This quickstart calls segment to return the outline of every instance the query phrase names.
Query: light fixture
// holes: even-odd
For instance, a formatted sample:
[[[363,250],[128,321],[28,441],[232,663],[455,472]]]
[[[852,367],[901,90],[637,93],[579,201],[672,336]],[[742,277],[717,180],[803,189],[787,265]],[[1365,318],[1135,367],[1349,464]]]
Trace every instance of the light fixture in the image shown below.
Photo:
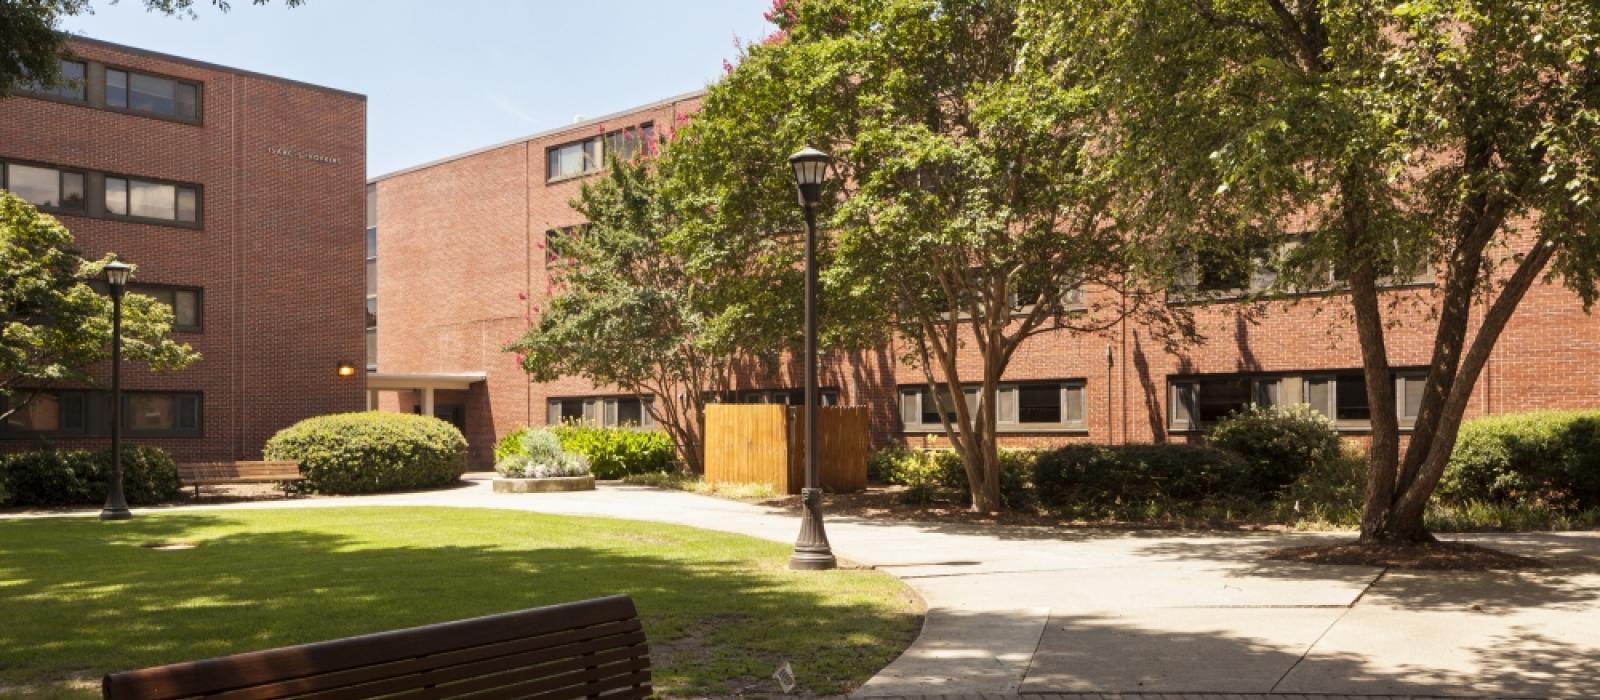
[[[337,366],[337,375],[342,378],[355,377],[357,370],[354,364],[349,362],[340,362]]]
[[[820,202],[822,185],[826,178],[826,172],[831,160],[827,154],[809,146],[790,156],[788,160],[791,165],[799,194],[800,203],[809,208]]]
[[[103,269],[110,287],[114,290],[119,290],[125,287],[132,271],[134,267],[117,260],[113,260],[105,265]]]
[[[804,426],[805,484],[802,490],[802,527],[789,563],[790,569],[805,570],[834,569],[837,564],[826,535],[821,508],[822,492],[818,462],[817,414],[819,409],[817,336],[817,296],[818,290],[816,209],[830,160],[828,155],[813,148],[807,147],[789,157],[802,206],[806,231],[805,249],[804,350]]]

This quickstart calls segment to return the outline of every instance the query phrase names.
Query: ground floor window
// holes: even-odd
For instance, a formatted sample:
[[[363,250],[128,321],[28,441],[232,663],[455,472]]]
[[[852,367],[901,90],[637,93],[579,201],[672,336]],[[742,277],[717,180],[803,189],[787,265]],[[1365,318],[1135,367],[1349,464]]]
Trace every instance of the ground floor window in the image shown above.
[[[656,426],[648,410],[653,401],[653,397],[621,396],[607,397],[572,397],[550,398],[547,403],[547,424],[556,425],[567,423],[583,423],[608,427],[632,427],[652,429]]]
[[[713,393],[706,395],[706,403],[743,404],[777,404],[791,406],[804,406],[805,389],[785,389],[755,389]],[[840,391],[834,387],[818,387],[818,403],[822,406],[839,406]]]
[[[109,435],[111,422],[111,393],[106,391],[76,390],[61,390],[37,393],[30,400],[26,396],[0,397],[0,414],[14,404],[21,407],[0,423],[0,437],[11,438],[38,437],[101,437]],[[200,393],[179,392],[124,391],[122,398],[121,424],[125,434],[131,437],[198,437],[202,435],[203,399]]]
[[[1264,406],[1303,404],[1326,416],[1340,429],[1359,430],[1370,428],[1371,412],[1363,373],[1357,369],[1331,372],[1241,374],[1177,377],[1169,379],[1168,427],[1173,430],[1192,430],[1205,428],[1233,413],[1253,405]],[[1402,427],[1413,423],[1420,407],[1425,371],[1413,368],[1394,371],[1397,409]]]
[[[1085,380],[1050,380],[1033,382],[1001,384],[996,391],[996,426],[1001,431],[1019,432],[1063,430],[1081,430],[1085,429]],[[901,387],[899,394],[901,421],[906,432],[935,432],[944,430],[942,415],[954,422],[956,403],[942,384],[933,389],[924,385]],[[979,386],[965,386],[962,391],[962,399],[971,413],[976,413],[981,403]]]

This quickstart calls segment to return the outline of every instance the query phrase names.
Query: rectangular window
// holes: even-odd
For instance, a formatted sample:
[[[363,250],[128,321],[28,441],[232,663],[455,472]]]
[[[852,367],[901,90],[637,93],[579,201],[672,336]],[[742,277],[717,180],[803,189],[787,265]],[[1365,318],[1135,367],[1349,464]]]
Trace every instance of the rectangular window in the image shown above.
[[[628,127],[624,129],[609,132],[605,136],[605,150],[603,157],[608,158],[615,157],[621,160],[629,160],[641,154],[649,155],[654,145],[654,130],[652,122],[636,127]]]
[[[196,187],[109,176],[105,178],[105,206],[108,213],[142,218],[185,223],[197,223],[200,215],[200,196]]]
[[[179,331],[197,332],[202,330],[202,305],[201,301],[202,293],[200,289],[154,285],[136,285],[130,285],[130,291],[153,298],[166,305],[172,310],[174,318],[173,329]]]
[[[1169,396],[1169,425],[1176,430],[1198,429],[1212,424],[1235,412],[1243,410],[1252,405],[1275,405],[1279,403],[1280,381],[1277,377],[1230,376],[1191,378],[1172,381]]]
[[[601,142],[597,136],[582,140],[557,146],[547,149],[547,180],[555,180],[600,171],[602,161],[600,152]]]
[[[23,85],[21,89],[31,93],[82,102],[86,100],[87,88],[86,76],[87,70],[84,62],[61,59],[59,65],[60,83],[52,87],[47,87],[36,81]]]
[[[757,404],[780,404],[790,406],[804,406],[804,389],[774,389],[746,391],[734,397],[729,403]],[[820,406],[838,406],[839,392],[837,388],[825,387],[818,387],[818,400]]]
[[[1017,432],[1085,429],[1085,383],[1081,380],[1001,384],[996,391],[996,428],[1003,432]],[[900,412],[903,428],[908,432],[943,432],[942,413],[955,421],[955,412],[944,386],[940,385],[937,392],[931,394],[927,386],[903,387],[900,391]],[[962,392],[969,411],[975,416],[981,403],[979,386],[966,386]],[[937,403],[932,397],[939,395],[947,397]]]
[[[367,362],[369,370],[377,368],[378,357],[377,337],[375,328],[366,330],[366,348]]]
[[[53,168],[13,163],[6,163],[3,168],[3,176],[0,180],[0,186],[36,206],[53,209],[80,211],[85,208],[84,184],[85,178],[82,173]]]
[[[374,226],[366,229],[366,234],[365,238],[366,246],[366,256],[368,260],[376,258],[377,254],[377,230]]]
[[[655,423],[649,412],[649,407],[653,402],[653,398],[625,397],[565,397],[547,399],[547,424],[554,425],[566,422],[580,422],[608,427],[631,427],[645,429],[655,429]]]
[[[377,324],[377,299],[374,295],[366,298],[366,327],[370,329],[375,328]]]
[[[1403,423],[1414,423],[1419,414],[1427,377],[1425,373],[1405,373],[1397,376],[1396,385],[1399,416]]]
[[[117,69],[106,69],[106,104],[110,106],[195,122],[199,115],[199,86],[193,83]]]
[[[101,437],[109,435],[111,394],[105,391],[67,390],[38,394],[22,409],[0,423],[0,435],[11,437],[57,436],[62,437]],[[121,416],[122,427],[128,435],[138,437],[198,437],[203,433],[202,396],[197,393],[134,391],[124,392]],[[0,396],[0,411],[8,399]]]

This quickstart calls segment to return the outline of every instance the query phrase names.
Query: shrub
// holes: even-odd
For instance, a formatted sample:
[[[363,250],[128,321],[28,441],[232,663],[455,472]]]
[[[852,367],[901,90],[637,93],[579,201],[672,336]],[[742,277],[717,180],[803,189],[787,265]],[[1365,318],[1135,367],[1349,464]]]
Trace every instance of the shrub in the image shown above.
[[[591,473],[587,462],[582,456],[565,451],[559,438],[552,431],[520,428],[496,445],[496,455],[501,454],[503,445],[506,449],[506,454],[497,460],[495,468],[502,476],[510,478],[542,478],[580,476]]]
[[[1034,460],[1033,479],[1035,493],[1041,504],[1050,508],[1096,515],[1112,514],[1128,506],[1144,504],[1191,504],[1227,497],[1249,468],[1242,458],[1232,453],[1205,446],[1180,444],[1114,446],[1073,445],[1038,454]]]
[[[1502,504],[1537,503],[1578,510],[1600,507],[1600,411],[1546,411],[1479,418],[1464,423],[1439,488],[1440,497],[1455,502],[1480,501]]]
[[[1334,456],[1314,463],[1281,491],[1279,517],[1290,523],[1339,527],[1354,527],[1359,526],[1369,466],[1368,458],[1361,449],[1352,448],[1341,451]]]
[[[306,478],[301,487],[313,492],[333,494],[369,493],[435,487],[455,483],[465,470],[467,443],[455,426],[433,417],[390,412],[371,411],[328,415],[305,419],[276,433],[267,443],[264,452],[267,459],[296,460]]]
[[[496,463],[510,456],[518,453],[522,448],[521,441],[524,435],[530,432],[534,429],[525,425],[513,430],[497,442],[494,449],[494,455]]]
[[[1308,470],[1340,455],[1340,439],[1331,422],[1321,414],[1304,405],[1290,409],[1254,406],[1234,413],[1219,421],[1206,437],[1207,444],[1240,455],[1248,467],[1237,487],[1252,496],[1266,496],[1278,492]]]
[[[612,428],[572,423],[549,429],[559,438],[562,449],[586,457],[590,470],[599,479],[618,479],[627,475],[669,471],[672,464],[676,449],[671,439],[663,432],[625,428]]]
[[[924,504],[940,489],[961,489],[964,500],[970,500],[965,468],[958,452],[951,450],[914,450],[900,443],[894,443],[868,455],[869,478],[880,483],[908,486],[907,499]],[[1031,502],[1032,498],[1028,482],[1036,452],[1027,450],[1003,450],[999,452],[1001,467],[1001,493],[1003,505],[1015,507]]]
[[[0,489],[10,494],[4,503],[29,506],[66,506],[99,505],[104,503],[111,473],[111,452],[49,449],[16,454],[0,457]],[[175,500],[181,495],[181,488],[175,463],[166,452],[158,448],[126,444],[123,448],[123,483],[126,502],[135,505],[148,505]]]

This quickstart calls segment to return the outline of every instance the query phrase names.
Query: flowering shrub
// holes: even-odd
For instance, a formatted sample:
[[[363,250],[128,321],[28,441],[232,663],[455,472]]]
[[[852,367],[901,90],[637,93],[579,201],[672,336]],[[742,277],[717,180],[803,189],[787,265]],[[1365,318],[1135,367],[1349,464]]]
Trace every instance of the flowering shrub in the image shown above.
[[[496,445],[496,471],[506,478],[544,478],[582,476],[590,473],[587,459],[564,449],[560,439],[552,430],[532,429],[524,427],[514,431]]]

